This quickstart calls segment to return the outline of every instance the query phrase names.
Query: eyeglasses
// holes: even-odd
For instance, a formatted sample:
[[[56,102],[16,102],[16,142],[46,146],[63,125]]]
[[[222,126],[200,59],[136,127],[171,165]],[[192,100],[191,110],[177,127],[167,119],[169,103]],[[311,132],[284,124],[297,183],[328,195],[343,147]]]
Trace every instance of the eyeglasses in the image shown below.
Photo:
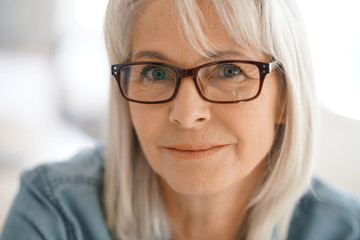
[[[129,101],[147,104],[156,104],[168,102],[174,99],[182,79],[188,77],[192,79],[200,96],[206,101],[214,103],[235,103],[249,101],[253,100],[260,95],[264,80],[267,74],[280,66],[279,62],[275,61],[268,63],[252,61],[232,60],[225,60],[208,63],[191,69],[182,69],[168,64],[157,62],[131,62],[120,64],[112,65],[112,74],[116,79],[118,86],[123,97]]]

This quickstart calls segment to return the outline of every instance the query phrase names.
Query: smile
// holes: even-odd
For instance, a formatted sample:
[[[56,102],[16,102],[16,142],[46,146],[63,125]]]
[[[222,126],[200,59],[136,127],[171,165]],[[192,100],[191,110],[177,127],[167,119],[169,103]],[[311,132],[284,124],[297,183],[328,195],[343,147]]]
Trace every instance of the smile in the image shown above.
[[[228,145],[212,144],[197,144],[193,145],[189,144],[175,144],[177,145],[173,145],[165,147],[166,150],[174,157],[180,159],[188,160],[192,160],[210,157],[210,156],[214,155],[226,147]]]

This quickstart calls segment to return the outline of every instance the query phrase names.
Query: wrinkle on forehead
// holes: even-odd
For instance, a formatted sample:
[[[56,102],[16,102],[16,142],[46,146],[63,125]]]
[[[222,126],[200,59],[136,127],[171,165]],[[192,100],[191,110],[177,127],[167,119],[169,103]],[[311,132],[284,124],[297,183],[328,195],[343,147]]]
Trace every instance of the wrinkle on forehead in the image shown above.
[[[269,49],[269,44],[263,41],[268,37],[265,37],[263,20],[260,8],[261,3],[257,1],[240,1],[224,0],[220,1],[214,0],[191,0],[187,1],[167,0],[153,0],[149,1],[144,1],[141,9],[134,23],[141,29],[143,27],[135,22],[144,15],[147,15],[148,20],[145,25],[152,25],[154,31],[158,30],[160,19],[167,19],[162,26],[162,31],[172,31],[174,28],[181,33],[177,39],[180,42],[186,42],[201,55],[207,58],[207,53],[217,49],[213,41],[217,39],[213,37],[211,42],[208,35],[220,26],[224,30],[225,34],[217,34],[219,42],[225,38],[230,38],[239,45],[245,49],[266,54],[272,59],[272,55],[273,49]],[[170,22],[177,23],[165,25]],[[151,30],[151,26],[146,27]]]
[[[194,27],[187,27],[182,24],[184,20],[179,18],[180,15],[173,0],[156,0],[154,1],[148,1],[136,20],[134,25],[133,38],[133,47],[131,57],[132,61],[136,58],[135,55],[142,51],[161,51],[167,53],[171,60],[169,63],[175,65],[185,67],[192,67],[209,61],[215,59],[218,52],[227,51],[234,49],[240,50],[244,56],[239,56],[235,59],[262,61],[269,61],[261,51],[252,51],[248,47],[239,45],[229,34],[218,15],[217,11],[210,1],[200,1],[199,11],[201,23],[201,31],[207,40],[198,42],[202,44],[201,49],[194,45],[194,41],[198,41],[202,39],[194,39],[196,33],[186,32],[189,29],[194,30],[196,24],[192,24]]]
[[[188,6],[186,7],[190,8],[194,7],[197,11],[196,17],[191,15],[186,9],[178,7],[184,5],[171,0],[156,0],[154,1],[148,1],[139,15],[134,24],[134,31],[142,34],[145,38],[149,35],[157,35],[160,33],[168,33],[169,35],[166,40],[173,41],[177,41],[178,44],[188,45],[189,48],[193,48],[205,57],[207,57],[206,53],[213,53],[215,49],[212,43],[214,41],[222,41],[227,39],[230,37],[217,14],[216,10],[210,1],[194,1],[194,3],[198,3],[200,5]],[[212,41],[209,40],[209,34],[213,34],[212,39]],[[176,38],[173,38],[174,32],[178,33]],[[180,12],[184,13],[184,18],[182,18]],[[215,30],[218,34],[214,34]],[[140,26],[139,22],[143,23]],[[147,40],[152,41],[152,39]]]

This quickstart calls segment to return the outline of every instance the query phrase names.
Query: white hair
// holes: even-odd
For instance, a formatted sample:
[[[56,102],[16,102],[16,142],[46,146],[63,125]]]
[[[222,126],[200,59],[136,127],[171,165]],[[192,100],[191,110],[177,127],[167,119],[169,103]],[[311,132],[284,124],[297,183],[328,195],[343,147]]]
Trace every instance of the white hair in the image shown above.
[[[294,0],[213,0],[206,3],[214,6],[224,26],[232,38],[242,46],[260,50],[281,63],[283,72],[279,76],[285,100],[284,104],[285,124],[280,124],[276,129],[276,135],[267,162],[266,173],[259,188],[248,205],[246,221],[238,235],[247,240],[270,239],[275,228],[279,239],[285,239],[287,234],[293,210],[300,197],[309,186],[313,159],[313,146],[315,141],[317,109],[310,56],[301,18]],[[170,237],[171,231],[164,205],[158,177],[148,164],[143,154],[130,119],[128,104],[121,96],[114,80],[112,78],[108,133],[106,147],[106,156],[104,186],[104,201],[107,224],[114,236],[124,239],[162,239]],[[133,23],[147,1],[141,0],[110,0],[108,4],[105,27],[105,33],[108,53],[111,65],[128,61],[130,55]],[[173,6],[177,13],[179,26],[186,34],[191,45],[201,54],[212,47],[202,30],[202,14],[198,0],[173,1]]]

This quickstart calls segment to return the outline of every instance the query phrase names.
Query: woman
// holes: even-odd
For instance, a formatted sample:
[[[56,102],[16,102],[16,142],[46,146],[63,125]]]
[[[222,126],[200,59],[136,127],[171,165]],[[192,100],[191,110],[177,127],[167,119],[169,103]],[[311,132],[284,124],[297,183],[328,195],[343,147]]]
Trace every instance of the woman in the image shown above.
[[[360,205],[352,198],[336,191],[315,179],[310,185],[316,117],[316,106],[311,65],[303,27],[294,2],[287,0],[238,0],[216,1],[186,0],[180,1],[158,0],[153,1],[109,0],[106,21],[106,37],[113,78],[111,96],[109,134],[104,154],[101,145],[96,149],[83,152],[69,162],[43,166],[24,174],[21,188],[8,219],[1,239],[48,239],[360,239]],[[103,154],[107,161],[103,168]]]

